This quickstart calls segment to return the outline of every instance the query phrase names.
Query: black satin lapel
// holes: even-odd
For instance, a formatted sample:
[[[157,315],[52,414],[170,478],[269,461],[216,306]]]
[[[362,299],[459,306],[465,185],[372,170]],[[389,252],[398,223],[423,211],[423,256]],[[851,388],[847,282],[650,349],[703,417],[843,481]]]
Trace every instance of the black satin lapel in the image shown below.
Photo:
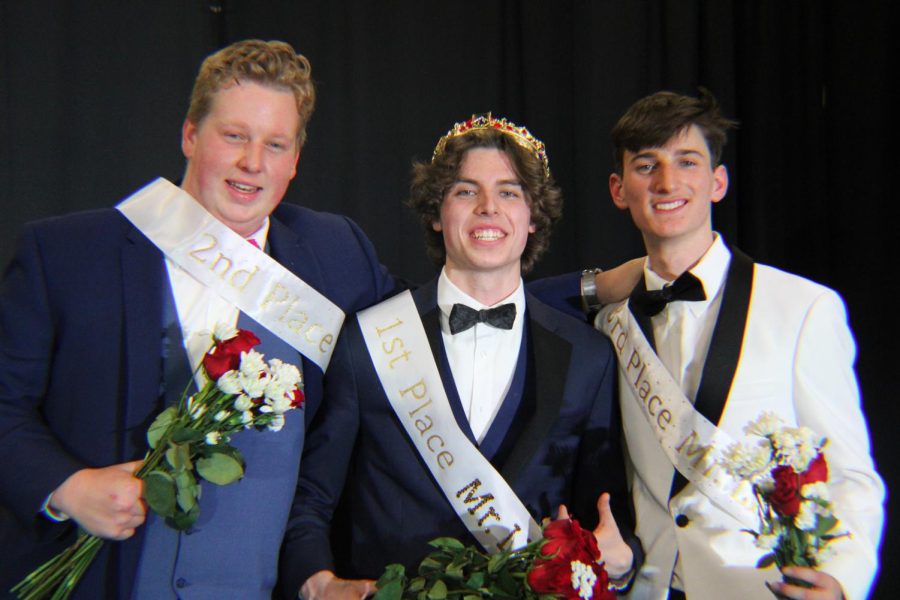
[[[739,360],[746,325],[753,282],[753,260],[738,250],[732,247],[732,257],[727,276],[722,302],[717,320],[712,336],[695,402],[695,408],[713,423],[718,423],[725,406]]]
[[[752,259],[734,247],[730,248],[732,255],[723,292],[722,302],[712,336],[694,406],[696,410],[713,423],[718,423],[724,410],[740,357],[753,283],[754,268]],[[676,496],[688,483],[684,476],[676,470],[670,496]]]
[[[556,421],[563,399],[572,350],[571,345],[531,317],[528,329],[534,368],[533,377],[535,384],[535,409],[511,451],[508,458],[500,467],[500,471],[504,478],[512,484],[530,461],[538,449],[545,443],[551,429]]]
[[[325,281],[320,264],[316,257],[316,252],[290,229],[275,218],[271,217],[266,249],[270,256],[284,267],[320,293],[327,297]]]
[[[651,318],[645,314],[642,310],[636,310],[629,301],[629,309],[651,347],[655,350],[655,339],[652,325]],[[637,292],[642,292],[646,291],[646,285],[644,277],[642,276],[632,292],[632,296]]]

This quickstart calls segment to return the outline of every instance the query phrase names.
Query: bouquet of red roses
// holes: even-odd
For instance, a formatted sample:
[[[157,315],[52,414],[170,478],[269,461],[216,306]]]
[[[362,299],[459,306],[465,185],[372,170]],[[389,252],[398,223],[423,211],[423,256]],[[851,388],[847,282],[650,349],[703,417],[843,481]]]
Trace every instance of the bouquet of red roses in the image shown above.
[[[828,440],[817,436],[807,427],[785,427],[779,417],[772,413],[763,413],[758,419],[745,427],[745,432],[762,438],[758,444],[750,446],[736,443],[726,452],[724,467],[735,476],[750,481],[757,499],[760,524],[759,531],[745,530],[754,536],[756,546],[769,552],[761,558],[757,566],[762,569],[771,565],[817,567],[830,555],[830,541],[849,534],[834,533],[839,521],[834,515],[826,483],[828,479],[828,466],[822,450]],[[798,585],[809,585],[799,580],[790,582]]]
[[[189,383],[179,402],[160,413],[148,429],[147,438],[150,449],[136,474],[144,483],[144,499],[150,508],[165,519],[168,525],[179,530],[187,530],[199,516],[200,485],[197,476],[211,483],[225,486],[243,477],[245,465],[240,451],[229,444],[231,435],[246,429],[279,431],[284,425],[286,412],[301,406],[304,400],[301,375],[298,368],[274,358],[266,362],[263,355],[252,349],[261,342],[254,333],[219,325],[213,335],[213,345],[203,358],[201,365],[206,381],[202,389],[194,395],[187,394],[193,384]],[[27,576],[11,590],[21,600],[60,599],[68,598],[104,543],[103,539],[81,530],[74,544]]]
[[[515,551],[505,550],[490,556],[475,546],[466,546],[454,538],[438,538],[429,543],[436,549],[421,562],[416,577],[409,580],[402,565],[394,564],[388,566],[378,582],[375,600],[439,599],[456,600],[473,600],[487,598],[546,600],[557,599],[590,600],[614,600],[616,593],[609,589],[609,580],[593,533],[581,528],[577,520],[560,519],[543,526],[543,538]]]

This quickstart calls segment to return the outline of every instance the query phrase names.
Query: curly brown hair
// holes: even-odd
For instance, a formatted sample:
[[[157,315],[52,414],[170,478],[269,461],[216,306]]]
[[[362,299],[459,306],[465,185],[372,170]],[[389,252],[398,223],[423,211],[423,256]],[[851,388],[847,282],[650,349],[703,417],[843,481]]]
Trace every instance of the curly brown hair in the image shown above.
[[[305,56],[296,53],[290,44],[280,41],[265,41],[253,39],[236,42],[207,57],[202,63],[191,94],[187,119],[198,126],[209,113],[215,93],[226,87],[246,81],[293,93],[299,117],[297,136],[298,149],[306,142],[306,126],[314,110],[315,102],[315,87],[311,77],[311,65]]]
[[[535,154],[524,148],[508,134],[496,129],[477,129],[449,139],[443,151],[430,162],[417,162],[413,164],[410,194],[407,204],[417,213],[425,233],[427,253],[437,267],[441,267],[446,261],[446,252],[442,233],[433,230],[433,224],[440,221],[441,206],[447,193],[457,180],[464,157],[468,151],[477,148],[490,148],[502,151],[509,157],[513,169],[523,187],[530,210],[535,232],[529,235],[521,260],[521,271],[527,273],[547,248],[553,225],[560,219],[562,211],[562,195],[551,175],[545,175],[543,163]]]

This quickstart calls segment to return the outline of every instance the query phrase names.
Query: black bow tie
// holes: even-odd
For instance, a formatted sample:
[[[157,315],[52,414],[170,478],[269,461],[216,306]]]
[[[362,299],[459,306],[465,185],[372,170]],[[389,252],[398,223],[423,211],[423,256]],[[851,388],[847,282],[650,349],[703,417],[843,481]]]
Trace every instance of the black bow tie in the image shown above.
[[[689,272],[685,272],[672,283],[659,290],[650,291],[640,290],[633,292],[630,298],[630,304],[640,309],[646,316],[654,316],[661,312],[670,301],[703,301],[706,297],[702,283],[698,278]]]
[[[454,304],[449,315],[449,325],[451,334],[455,334],[469,329],[477,323],[484,323],[500,329],[511,329],[516,315],[516,306],[512,302],[488,309],[476,310],[463,304]]]

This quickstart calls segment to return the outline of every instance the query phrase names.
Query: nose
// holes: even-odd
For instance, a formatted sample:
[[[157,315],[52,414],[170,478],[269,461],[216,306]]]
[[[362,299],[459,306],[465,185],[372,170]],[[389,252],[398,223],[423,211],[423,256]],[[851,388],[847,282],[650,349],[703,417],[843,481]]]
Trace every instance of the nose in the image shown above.
[[[673,167],[666,163],[660,162],[657,166],[653,179],[654,191],[661,193],[666,193],[672,191],[674,184],[674,176]]]
[[[248,172],[255,173],[261,171],[263,160],[263,153],[264,149],[262,143],[249,142],[244,145],[242,155],[238,166],[242,169]]]
[[[478,215],[489,215],[498,213],[496,199],[493,194],[487,192],[483,192],[478,194],[478,200],[476,209]]]

